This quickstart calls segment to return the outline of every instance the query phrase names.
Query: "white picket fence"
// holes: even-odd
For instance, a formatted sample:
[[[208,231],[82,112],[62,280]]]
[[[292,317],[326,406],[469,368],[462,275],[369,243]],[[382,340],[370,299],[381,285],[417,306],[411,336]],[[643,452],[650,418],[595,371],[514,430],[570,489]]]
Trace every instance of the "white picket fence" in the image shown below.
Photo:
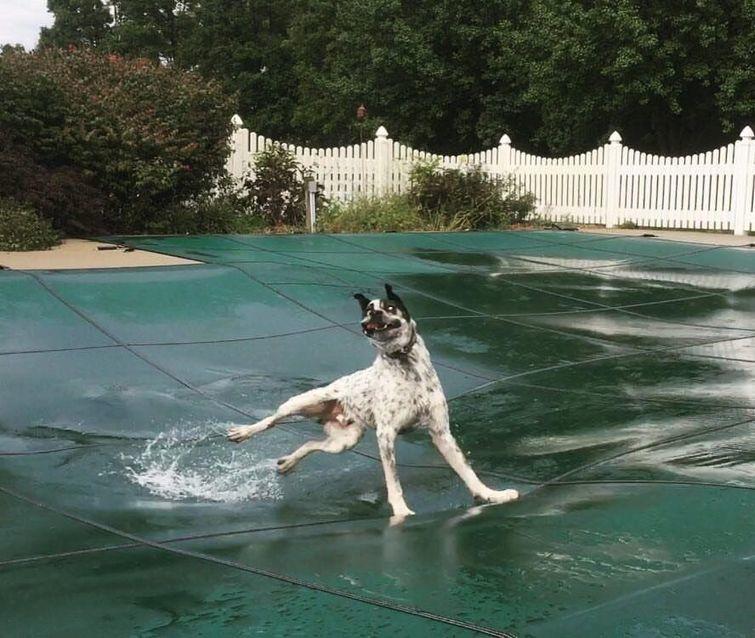
[[[408,188],[411,165],[418,160],[438,160],[443,167],[461,168],[477,166],[494,176],[513,175],[519,190],[535,194],[537,211],[544,219],[603,225],[610,228],[628,221],[646,227],[720,230],[742,234],[755,230],[755,144],[752,128],[745,127],[737,141],[715,150],[684,157],[670,157],[645,154],[622,145],[620,135],[615,131],[605,145],[586,153],[560,158],[545,158],[513,149],[509,135],[503,135],[498,147],[467,155],[443,156],[413,149],[390,139],[385,128],[380,126],[374,139],[360,144],[329,148],[309,148],[282,143],[283,147],[293,152],[301,163],[314,172],[327,197],[346,200],[359,196],[403,192]],[[276,142],[247,130],[238,116],[233,116],[234,128],[227,168],[230,174],[238,179],[252,171],[255,154]]]

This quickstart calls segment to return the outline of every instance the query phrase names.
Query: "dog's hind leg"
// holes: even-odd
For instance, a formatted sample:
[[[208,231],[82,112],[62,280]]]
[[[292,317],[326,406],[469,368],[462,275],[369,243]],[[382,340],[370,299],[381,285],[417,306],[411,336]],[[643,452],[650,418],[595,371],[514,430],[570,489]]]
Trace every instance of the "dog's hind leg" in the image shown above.
[[[298,414],[306,416],[318,416],[334,398],[328,387],[314,389],[292,397],[279,406],[273,414],[251,425],[229,428],[228,435],[229,440],[237,443],[245,441],[254,435],[270,428],[284,418]]]
[[[515,489],[499,490],[494,490],[486,486],[478,477],[467,461],[452,434],[449,426],[447,408],[444,406],[433,411],[429,425],[430,432],[433,443],[443,457],[462,480],[475,498],[484,501],[492,503],[504,503],[518,498],[518,493]]]
[[[355,423],[343,425],[338,419],[324,423],[327,439],[308,441],[290,454],[281,458],[277,462],[279,473],[286,473],[292,470],[297,463],[309,454],[316,451],[337,454],[354,447],[362,437],[364,430],[362,426]]]

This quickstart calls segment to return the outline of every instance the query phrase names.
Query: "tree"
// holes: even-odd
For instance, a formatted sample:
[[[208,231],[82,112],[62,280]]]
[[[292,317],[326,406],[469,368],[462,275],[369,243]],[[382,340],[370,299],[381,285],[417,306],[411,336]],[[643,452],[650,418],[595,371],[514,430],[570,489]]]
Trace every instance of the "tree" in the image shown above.
[[[525,144],[528,135],[535,148],[562,154],[590,148],[617,128],[630,145],[654,152],[681,154],[720,144],[733,132],[735,119],[746,112],[735,92],[743,88],[752,98],[753,90],[744,86],[754,75],[748,57],[752,52],[753,20],[751,3],[739,0],[683,0],[673,3],[632,0],[603,0],[587,3],[580,0],[532,0],[519,25],[501,44],[503,60],[494,61],[494,71],[514,62],[517,75],[527,80],[516,89],[513,104],[489,98],[489,121],[503,119],[513,110],[535,112],[534,129],[516,132],[516,143]]]
[[[293,110],[296,104],[298,80],[294,72],[295,62],[285,42],[292,16],[304,8],[299,0],[203,0],[196,8],[194,29],[186,46],[185,64],[207,77],[219,79],[228,94],[238,95],[239,111],[247,125],[267,135],[290,138],[297,128],[292,125]]]
[[[477,130],[483,107],[483,97],[492,90],[493,81],[486,72],[495,26],[517,10],[518,3],[495,0],[482,4],[467,0],[406,3],[399,0],[373,0],[357,3],[338,3],[322,1],[308,3],[307,9],[295,15],[289,40],[295,61],[300,88],[293,123],[306,139],[341,143],[354,141],[354,109],[362,102],[367,104],[374,124],[384,124],[396,139],[444,152],[460,151],[481,144]]]
[[[575,153],[602,143],[614,128],[619,130],[628,144],[652,152],[679,154],[725,143],[755,116],[755,2],[751,0],[594,0],[412,0],[113,0],[107,3],[91,0],[50,0],[57,22],[43,40],[60,45],[75,42],[196,71],[220,82],[228,93],[238,95],[239,113],[248,125],[263,134],[299,143],[327,145],[351,143],[360,139],[354,111],[361,102],[368,106],[367,135],[383,123],[395,139],[439,152],[457,153],[495,145],[503,132],[509,132],[518,147],[545,153]]]
[[[47,0],[48,9],[55,17],[52,27],[42,27],[39,44],[41,47],[50,46],[66,48],[70,45],[97,47],[108,37],[112,22],[112,17],[108,8],[102,0]]]
[[[109,48],[124,55],[147,58],[186,68],[184,60],[186,42],[190,37],[195,25],[194,9],[196,4],[203,4],[189,0],[111,0],[114,19],[114,26],[108,40]]]

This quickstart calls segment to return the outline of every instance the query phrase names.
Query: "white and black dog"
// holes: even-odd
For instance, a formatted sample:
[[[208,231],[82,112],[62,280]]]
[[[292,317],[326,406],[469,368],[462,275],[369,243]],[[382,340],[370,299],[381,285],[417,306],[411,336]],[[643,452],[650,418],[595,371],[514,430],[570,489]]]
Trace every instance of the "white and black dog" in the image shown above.
[[[340,378],[324,387],[314,389],[288,399],[270,416],[252,425],[231,428],[228,433],[230,441],[241,442],[273,426],[280,420],[293,415],[301,415],[318,419],[324,426],[326,439],[308,441],[290,454],[278,460],[279,472],[286,473],[312,451],[339,453],[354,447],[361,438],[366,427],[375,427],[386,482],[388,499],[396,521],[414,513],[406,503],[397,474],[394,445],[398,434],[415,426],[427,428],[437,449],[466,485],[476,499],[492,503],[504,503],[518,498],[518,491],[511,489],[496,491],[483,484],[469,465],[450,431],[447,402],[427,349],[408,310],[398,295],[386,284],[387,299],[368,300],[363,294],[353,295],[360,303],[363,316],[361,323],[363,333],[379,351],[372,366]]]

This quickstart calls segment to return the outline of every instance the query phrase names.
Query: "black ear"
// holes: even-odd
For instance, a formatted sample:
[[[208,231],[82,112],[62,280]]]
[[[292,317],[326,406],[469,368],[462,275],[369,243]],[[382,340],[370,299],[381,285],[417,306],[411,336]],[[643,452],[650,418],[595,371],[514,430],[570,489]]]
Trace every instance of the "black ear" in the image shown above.
[[[361,310],[362,314],[366,314],[367,308],[370,302],[363,294],[359,293],[353,295],[355,299],[357,299],[360,305]]]
[[[393,290],[392,286],[385,282],[385,288],[388,300],[395,302],[397,306],[401,309],[407,320],[407,321],[411,319],[410,314],[408,310],[402,300]]]

